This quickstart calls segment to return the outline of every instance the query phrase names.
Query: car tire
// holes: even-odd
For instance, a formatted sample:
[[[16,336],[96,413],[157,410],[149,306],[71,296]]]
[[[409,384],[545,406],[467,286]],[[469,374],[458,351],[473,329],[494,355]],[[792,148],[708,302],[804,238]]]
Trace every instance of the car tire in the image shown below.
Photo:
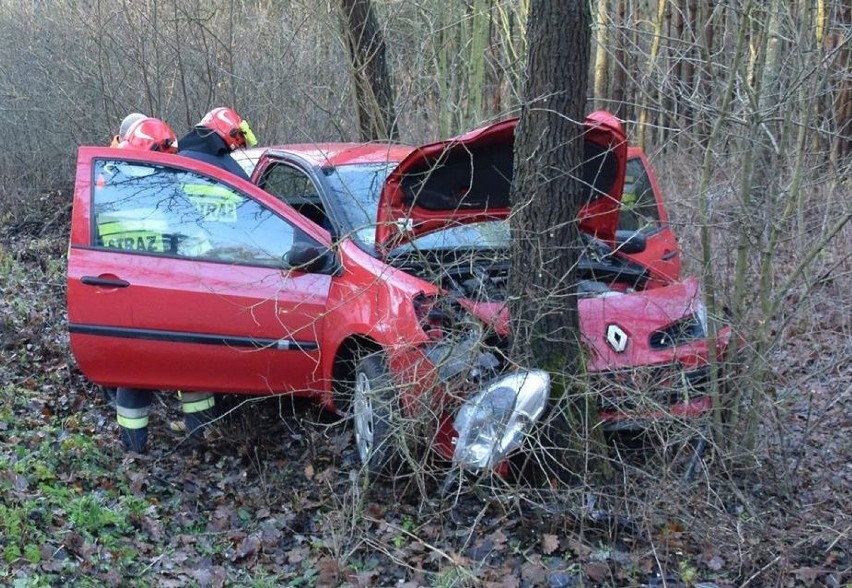
[[[399,422],[399,404],[396,392],[391,382],[383,356],[378,351],[370,354],[361,355],[356,361],[352,386],[351,412],[357,450],[363,469],[372,477],[378,476],[388,469],[398,449],[395,444]]]

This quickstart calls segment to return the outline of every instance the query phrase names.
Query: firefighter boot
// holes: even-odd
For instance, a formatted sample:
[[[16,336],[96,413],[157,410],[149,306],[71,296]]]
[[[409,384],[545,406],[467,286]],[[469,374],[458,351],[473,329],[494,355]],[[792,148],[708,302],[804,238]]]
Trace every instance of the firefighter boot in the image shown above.
[[[144,453],[146,449],[148,434],[148,423],[150,407],[154,394],[149,390],[145,390],[119,387],[116,391],[116,410],[117,420],[120,427],[121,439],[125,450]]]
[[[146,449],[148,435],[148,431],[147,427],[132,429],[124,427],[120,427],[121,437],[122,443],[125,451],[131,451],[139,453],[145,453]]]
[[[193,438],[197,440],[203,440],[206,426],[214,420],[213,410],[215,403],[212,393],[200,392],[191,393],[181,392],[179,395],[181,401],[184,418],[187,433]]]

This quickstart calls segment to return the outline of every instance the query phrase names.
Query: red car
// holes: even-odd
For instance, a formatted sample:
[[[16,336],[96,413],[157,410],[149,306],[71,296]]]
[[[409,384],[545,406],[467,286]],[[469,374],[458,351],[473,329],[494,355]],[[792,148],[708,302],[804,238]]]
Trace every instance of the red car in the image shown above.
[[[255,149],[242,154],[242,163],[252,174],[252,184],[204,163],[175,155],[94,147],[79,149],[68,264],[68,315],[72,352],[87,378],[101,385],[268,395],[287,393],[313,396],[329,409],[352,415],[360,458],[370,470],[381,470],[393,452],[395,425],[407,415],[432,414],[432,443],[440,455],[466,468],[493,468],[519,448],[528,429],[545,412],[550,384],[544,371],[511,369],[503,352],[508,336],[505,301],[510,238],[508,220],[515,120],[507,120],[451,140],[415,148],[390,144],[307,144]],[[586,162],[583,173],[591,193],[579,224],[587,237],[579,287],[582,331],[589,350],[588,367],[601,392],[601,416],[612,428],[668,415],[699,415],[710,407],[701,389],[707,368],[706,315],[696,279],[679,280],[680,258],[654,178],[641,151],[628,150],[619,121],[606,113],[594,113],[586,120]],[[721,331],[718,351],[723,354],[730,333]]]

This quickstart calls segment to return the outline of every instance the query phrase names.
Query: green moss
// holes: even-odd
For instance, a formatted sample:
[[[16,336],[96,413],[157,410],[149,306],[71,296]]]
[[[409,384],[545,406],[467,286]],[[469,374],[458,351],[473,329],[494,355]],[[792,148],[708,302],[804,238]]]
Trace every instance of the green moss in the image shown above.
[[[614,471],[608,460],[607,447],[599,421],[598,413],[593,391],[588,388],[585,367],[585,358],[581,351],[579,356],[572,362],[563,354],[551,354],[539,367],[549,373],[551,380],[551,411],[546,426],[549,430],[547,434],[554,446],[563,450],[554,454],[561,463],[562,468],[554,468],[555,472],[563,469],[570,472],[580,472],[590,467],[589,473],[604,482],[612,478]],[[571,365],[577,366],[576,372],[568,373],[565,368]]]

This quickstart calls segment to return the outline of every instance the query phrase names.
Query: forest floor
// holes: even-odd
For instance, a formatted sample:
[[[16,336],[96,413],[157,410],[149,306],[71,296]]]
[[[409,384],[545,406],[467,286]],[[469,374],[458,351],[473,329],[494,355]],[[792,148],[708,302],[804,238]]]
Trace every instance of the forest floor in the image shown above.
[[[852,343],[849,336],[850,272],[842,272],[813,291],[808,310],[772,354],[772,408],[760,414],[761,441],[748,468],[730,470],[710,454],[693,483],[685,487],[654,459],[632,460],[614,485],[537,489],[493,479],[465,480],[444,498],[439,493],[442,471],[408,486],[383,480],[364,485],[350,430],[309,403],[282,398],[228,398],[219,403],[228,408],[205,447],[192,446],[167,423],[180,417],[171,394],[158,394],[152,415],[151,448],[146,455],[124,454],[118,445],[113,405],[79,373],[70,353],[65,313],[65,258],[68,229],[68,194],[54,193],[40,198],[44,210],[66,211],[47,222],[0,225],[0,584],[14,586],[101,585],[180,586],[703,586],[852,586]]]

